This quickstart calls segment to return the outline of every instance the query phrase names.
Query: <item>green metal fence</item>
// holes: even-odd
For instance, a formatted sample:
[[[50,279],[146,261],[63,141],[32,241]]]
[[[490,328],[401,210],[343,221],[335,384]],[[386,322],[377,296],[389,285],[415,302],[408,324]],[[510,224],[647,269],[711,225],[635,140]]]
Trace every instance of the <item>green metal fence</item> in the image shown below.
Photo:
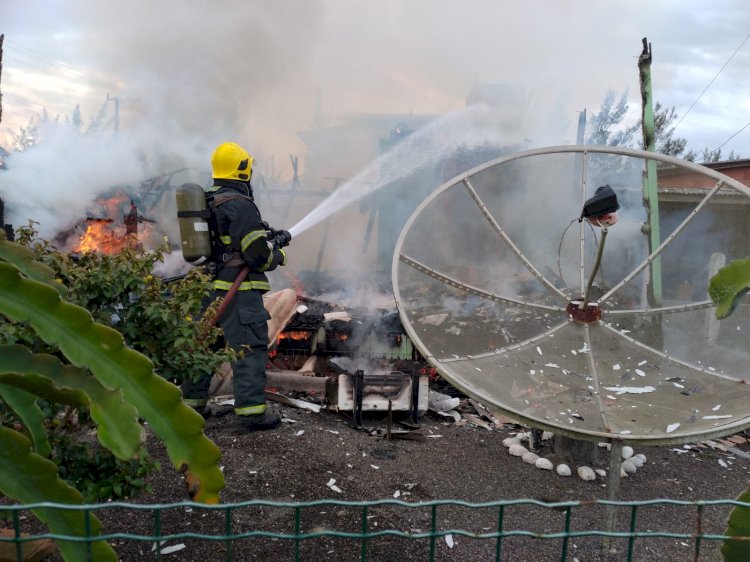
[[[45,538],[83,543],[89,546],[96,541],[138,541],[155,545],[152,555],[157,560],[170,559],[161,554],[161,546],[167,541],[191,539],[221,543],[224,551],[222,558],[227,561],[243,559],[236,552],[235,544],[242,540],[265,538],[288,542],[288,560],[302,560],[301,547],[304,542],[323,537],[334,537],[355,543],[361,560],[368,560],[370,546],[374,540],[384,537],[396,537],[425,543],[424,559],[435,560],[439,537],[467,537],[491,543],[495,561],[502,561],[504,541],[512,537],[525,537],[560,542],[559,561],[568,559],[572,539],[587,537],[600,537],[605,541],[620,538],[627,561],[633,560],[636,544],[655,539],[673,539],[689,543],[693,560],[699,560],[704,541],[750,540],[704,531],[704,513],[707,508],[724,508],[727,514],[735,505],[750,508],[750,504],[733,500],[704,500],[690,501],[659,499],[640,501],[614,501],[600,500],[547,503],[535,500],[520,499],[477,503],[449,500],[407,502],[398,500],[352,501],[323,500],[307,502],[282,502],[257,500],[211,506],[189,502],[165,504],[138,504],[119,502],[85,505],[71,505],[52,503],[0,506],[6,522],[4,526],[13,530],[12,536],[0,536],[0,542],[15,544],[18,561],[22,560],[21,547],[23,543]],[[89,530],[85,536],[58,535],[47,532],[28,533],[29,518],[20,514],[39,508],[47,508],[83,512]],[[552,532],[539,532],[526,529],[507,529],[506,522],[511,511],[524,506],[558,511],[563,528]],[[120,532],[92,535],[90,531],[91,514],[101,515],[105,512],[117,512],[123,510],[139,513],[141,523],[148,523],[151,532]],[[238,531],[233,517],[241,510],[266,508],[283,511],[290,532],[264,530]],[[414,531],[395,528],[373,528],[369,521],[372,511],[386,507],[421,512],[430,529]],[[322,508],[345,508],[358,515],[347,521],[357,527],[356,531],[314,528],[303,530],[303,514]],[[682,531],[639,530],[639,514],[647,507],[677,506],[688,511],[678,523]],[[493,527],[480,533],[470,527],[442,529],[439,520],[440,514],[451,508],[467,509],[471,515],[478,510],[492,514]],[[212,530],[169,532],[164,525],[165,513],[180,509],[195,516],[210,514],[215,518]],[[574,530],[575,516],[584,509],[595,507],[610,513],[616,512],[620,523],[619,530],[590,529]],[[130,524],[116,524],[107,526],[133,527]]]

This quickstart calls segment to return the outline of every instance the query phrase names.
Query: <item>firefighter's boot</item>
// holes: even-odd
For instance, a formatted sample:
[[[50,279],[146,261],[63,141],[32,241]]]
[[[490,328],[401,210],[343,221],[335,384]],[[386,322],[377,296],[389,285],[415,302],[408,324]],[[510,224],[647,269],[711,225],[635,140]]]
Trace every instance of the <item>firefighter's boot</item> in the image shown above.
[[[255,415],[243,416],[238,416],[239,425],[242,430],[247,432],[269,430],[275,429],[280,426],[281,422],[280,416],[268,410],[267,409],[264,413]]]

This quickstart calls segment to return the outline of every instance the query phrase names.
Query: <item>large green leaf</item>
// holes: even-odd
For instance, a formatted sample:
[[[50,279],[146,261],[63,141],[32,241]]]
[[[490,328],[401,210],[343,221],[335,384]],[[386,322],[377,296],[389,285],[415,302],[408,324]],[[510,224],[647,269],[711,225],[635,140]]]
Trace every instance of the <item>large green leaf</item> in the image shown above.
[[[11,429],[0,426],[0,490],[4,494],[19,500],[24,503],[56,502],[70,504],[82,504],[82,496],[58,477],[56,465],[31,451],[31,443],[25,436]],[[50,508],[34,508],[33,513],[46,524],[52,533],[73,536],[86,536],[85,512]],[[117,556],[109,545],[102,541],[90,544],[91,556],[87,557],[87,549],[84,543],[65,541],[58,541],[62,553],[66,561],[92,560],[101,561],[117,561]],[[90,536],[100,535],[101,525],[97,518],[90,515]]]
[[[150,425],[157,436],[164,442],[171,461],[185,476],[189,494],[194,500],[209,503],[218,503],[218,492],[224,487],[224,478],[218,466],[220,454],[218,447],[203,434],[204,419],[183,403],[179,388],[155,374],[150,360],[141,354],[125,346],[121,334],[110,328],[93,322],[91,315],[85,309],[63,301],[55,290],[44,284],[23,278],[14,266],[0,262],[0,312],[14,320],[29,322],[43,340],[49,344],[56,344],[73,364],[89,369],[108,389],[121,389],[127,401],[136,407],[139,413]]]
[[[37,261],[34,252],[27,247],[8,241],[3,231],[0,230],[0,259],[11,263],[19,269],[24,275],[30,279],[44,283],[49,285],[62,295],[66,294],[67,290],[65,286],[55,278],[55,273],[53,269]]]
[[[36,401],[36,396],[19,388],[4,384],[0,382],[0,397],[11,409],[27,429],[32,439],[36,453],[43,457],[49,457],[52,451],[47,435],[46,428],[44,424],[44,415]]]
[[[716,316],[719,320],[730,315],[738,304],[741,298],[750,288],[750,258],[745,258],[734,261],[719,270],[710,280],[708,292],[714,303],[717,304]]]
[[[723,557],[726,562],[747,562],[750,558],[750,507],[742,506],[735,506],[731,511],[725,535],[733,537],[741,537],[745,540],[738,540],[726,539],[722,545],[721,550]],[[742,502],[750,503],[750,486],[737,499]]]
[[[136,409],[125,401],[121,390],[108,390],[94,377],[82,368],[71,365],[64,365],[57,357],[47,354],[32,354],[26,347],[19,345],[0,346],[0,381],[16,386],[51,401],[78,406],[89,406],[93,420],[98,424],[97,433],[100,442],[122,460],[128,460],[137,455],[141,445],[142,427],[138,422]]]

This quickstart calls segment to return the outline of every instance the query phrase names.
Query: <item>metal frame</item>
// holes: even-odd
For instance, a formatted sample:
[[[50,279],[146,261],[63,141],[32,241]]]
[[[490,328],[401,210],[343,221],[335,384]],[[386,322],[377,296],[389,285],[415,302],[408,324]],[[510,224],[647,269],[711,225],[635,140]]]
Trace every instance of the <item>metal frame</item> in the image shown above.
[[[663,251],[722,187],[729,187],[750,200],[750,189],[738,181],[712,169],[673,157],[641,150],[617,147],[571,145],[535,149],[504,156],[482,164],[445,182],[420,204],[407,221],[397,241],[392,263],[392,279],[395,299],[403,325],[409,337],[424,357],[441,375],[468,395],[491,404],[506,415],[525,423],[575,438],[595,440],[619,440],[644,444],[674,444],[691,442],[698,438],[705,439],[723,436],[750,426],[750,412],[739,420],[708,430],[680,434],[676,436],[624,435],[593,431],[578,431],[519,413],[500,404],[493,398],[473,388],[470,383],[451,371],[448,365],[457,359],[439,359],[432,355],[405,313],[398,281],[400,264],[407,265],[448,285],[495,302],[539,308],[548,306],[503,297],[459,281],[423,264],[403,253],[404,242],[417,217],[438,197],[448,190],[464,187],[494,229],[509,246],[530,272],[548,288],[555,297],[569,298],[544,277],[512,241],[493,217],[471,184],[470,178],[483,171],[511,161],[551,154],[582,154],[581,179],[581,198],[585,201],[588,154],[619,155],[642,159],[647,165],[653,161],[669,164],[696,172],[715,180],[716,184],[667,239],[619,283],[599,299],[596,304],[603,303],[644,269]],[[709,300],[695,303],[638,310],[606,310],[607,315],[674,313],[714,306]],[[459,358],[463,360],[498,354],[526,345],[550,334],[550,329],[540,335],[515,345],[484,354]],[[714,376],[721,375],[694,366],[652,349],[648,349],[670,360]],[[581,288],[585,282],[583,252],[585,229],[581,228]],[[620,337],[644,345],[616,331]]]

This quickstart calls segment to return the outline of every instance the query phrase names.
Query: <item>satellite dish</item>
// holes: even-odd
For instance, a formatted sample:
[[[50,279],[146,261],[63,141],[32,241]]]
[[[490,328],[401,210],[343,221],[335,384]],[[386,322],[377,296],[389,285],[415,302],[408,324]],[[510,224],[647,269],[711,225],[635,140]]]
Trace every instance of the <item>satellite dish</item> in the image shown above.
[[[583,439],[613,438],[648,444],[689,442],[729,434],[750,426],[750,387],[746,380],[750,363],[750,299],[746,298],[733,315],[719,322],[707,293],[709,279],[724,262],[750,255],[750,188],[714,170],[664,155],[617,147],[565,146],[526,151],[492,160],[444,183],[416,209],[401,232],[393,257],[393,287],[403,326],[419,350],[444,378],[463,392],[528,425]],[[659,200],[644,204],[644,180],[657,177]],[[617,217],[602,224],[585,214],[614,210]],[[609,192],[596,190],[607,185],[616,197],[615,208]]]

